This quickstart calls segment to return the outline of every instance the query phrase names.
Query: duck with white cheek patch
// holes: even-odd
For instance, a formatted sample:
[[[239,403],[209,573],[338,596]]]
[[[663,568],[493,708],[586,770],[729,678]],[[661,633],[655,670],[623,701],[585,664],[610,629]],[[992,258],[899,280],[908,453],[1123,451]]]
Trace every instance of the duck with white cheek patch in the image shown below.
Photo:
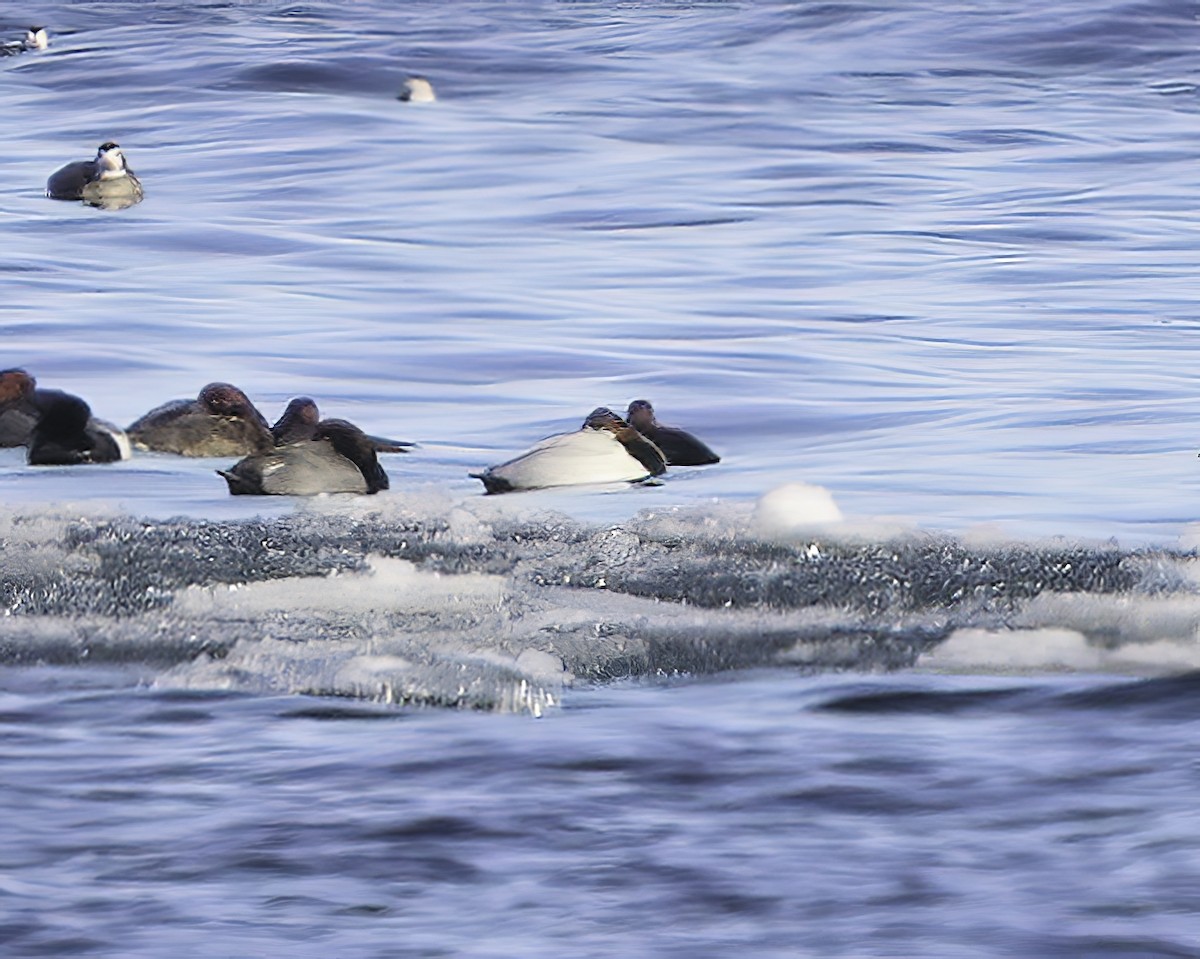
[[[110,141],[99,145],[95,159],[71,162],[51,175],[47,183],[47,195],[53,199],[68,200],[81,200],[88,204],[106,209],[121,209],[139,203],[144,196],[141,182],[127,164],[119,144]]]

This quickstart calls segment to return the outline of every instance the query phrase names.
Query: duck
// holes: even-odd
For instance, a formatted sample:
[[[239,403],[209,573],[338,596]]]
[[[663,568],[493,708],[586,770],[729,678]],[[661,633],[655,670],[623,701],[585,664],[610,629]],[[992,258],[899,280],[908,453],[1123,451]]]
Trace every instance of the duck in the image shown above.
[[[246,456],[229,469],[215,471],[226,480],[231,495],[285,495],[304,496],[334,493],[374,494],[389,487],[388,476],[378,461],[374,440],[353,424],[341,419],[310,420],[317,406],[310,400],[299,405],[294,400],[287,409],[296,413],[290,420],[287,411],[276,426],[284,425],[277,435],[277,445],[271,449]]]
[[[662,451],[669,465],[676,466],[695,466],[719,463],[721,458],[699,439],[682,429],[660,425],[657,421],[653,407],[649,401],[641,399],[630,402],[627,413],[629,423]]]
[[[664,473],[667,467],[666,458],[657,446],[608,408],[600,407],[590,413],[579,430],[546,438],[524,453],[506,462],[469,475],[482,481],[488,494],[571,485],[625,482],[636,483]]]
[[[118,209],[133,205],[143,199],[143,189],[140,181],[128,166],[120,146],[116,142],[109,141],[99,145],[95,159],[71,162],[52,174],[47,182],[47,195],[53,199],[68,200],[82,200],[92,205],[108,209]]]
[[[303,439],[311,439],[321,419],[317,404],[312,398],[305,396],[292,398],[277,422],[270,428],[276,446],[284,445]],[[409,453],[416,444],[411,442],[395,440],[369,435],[367,437],[376,452],[393,453]]]
[[[81,398],[58,390],[38,389],[33,393],[32,402],[38,413],[38,418],[31,432],[27,446],[27,460],[30,465],[72,465],[114,462],[130,458],[130,446],[125,434],[113,425],[93,417],[89,405]]]
[[[228,383],[214,382],[205,386],[194,400],[173,400],[148,412],[128,427],[127,432],[134,447],[141,450],[165,452],[194,457],[218,457],[241,456],[267,451],[274,447],[275,439],[266,420],[242,390]]]
[[[45,28],[40,26],[33,26],[28,28],[23,39],[19,41],[12,41],[0,43],[0,56],[10,56],[33,50],[42,51],[49,47],[48,34]]]
[[[413,74],[406,78],[397,97],[399,101],[418,103],[434,103],[437,99],[432,83],[424,76]]]
[[[33,402],[33,396],[36,390],[36,380],[22,368],[0,370],[0,447],[10,447],[27,446],[29,439],[38,417],[38,411]]]

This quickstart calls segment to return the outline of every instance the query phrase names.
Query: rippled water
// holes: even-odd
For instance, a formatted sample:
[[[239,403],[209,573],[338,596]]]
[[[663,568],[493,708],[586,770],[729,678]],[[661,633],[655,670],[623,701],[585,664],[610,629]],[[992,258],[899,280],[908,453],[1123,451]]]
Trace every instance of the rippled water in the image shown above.
[[[20,365],[120,424],[216,379],[239,383],[271,418],[297,393],[375,433],[419,441],[417,453],[385,458],[393,489],[369,501],[302,504],[229,498],[212,462],[148,455],[104,469],[28,469],[19,450],[0,450],[1,762],[12,801],[0,851],[0,951],[20,955],[649,955],[876,956],[1193,955],[1198,928],[1191,809],[1197,624],[1192,529],[1198,472],[1192,370],[1200,291],[1195,269],[1200,23],[1195,3],[804,3],[91,3],[40,6],[52,49],[0,59],[8,154],[0,187],[0,367]],[[565,491],[486,499],[468,473],[579,423],[588,410],[641,397],[715,447],[724,461],[641,490]],[[144,203],[115,213],[44,198],[47,175],[117,139],[146,186]],[[814,536],[783,536],[750,513],[758,496],[794,480],[829,489],[849,522]],[[405,105],[394,97],[408,72],[430,76],[440,102]],[[477,713],[403,710],[403,704],[471,706]],[[8,10],[0,30],[15,40],[28,24]]]
[[[405,716],[334,705],[167,694],[114,698],[80,688],[2,702],[10,801],[7,826],[24,837],[18,851],[6,843],[5,933],[13,955],[545,956],[718,956],[735,949],[757,956],[1192,956],[1198,906],[1192,750],[1196,718],[1194,679],[1089,694],[1087,685],[1058,680],[1016,689],[943,680],[915,686],[752,676],[735,682],[588,695],[549,723],[452,714]]]
[[[398,467],[404,486],[429,482],[475,493],[464,473],[577,423],[590,408],[648,395],[667,419],[695,429],[726,455],[727,467],[674,482],[660,501],[754,496],[785,478],[824,484],[855,513],[900,515],[941,527],[1005,521],[1014,531],[1169,538],[1193,515],[1195,437],[1190,366],[1197,288],[1193,270],[1197,27],[1192,4],[1059,4],[1025,14],[1006,5],[554,4],[371,5],[177,4],[48,6],[54,48],[0,63],[11,155],[3,187],[6,362],[25,364],[47,384],[75,389],[117,423],[218,378],[240,383],[271,415],[296,393],[311,393],[331,411],[424,443],[421,460]],[[147,185],[147,201],[117,216],[42,198],[48,172],[117,138]],[[223,491],[206,468],[144,462],[93,482],[134,509],[200,512]],[[28,476],[4,458],[6,484],[22,499],[94,495],[76,480]],[[431,75],[443,98],[431,108],[393,98],[409,71]]]

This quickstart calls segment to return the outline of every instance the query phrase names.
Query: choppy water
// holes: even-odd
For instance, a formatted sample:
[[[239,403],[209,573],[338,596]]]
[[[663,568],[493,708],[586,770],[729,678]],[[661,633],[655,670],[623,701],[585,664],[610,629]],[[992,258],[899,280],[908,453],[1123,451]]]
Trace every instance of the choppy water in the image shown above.
[[[386,458],[393,489],[372,499],[293,503],[229,498],[211,462],[151,455],[93,470],[28,469],[19,451],[0,450],[0,761],[8,802],[0,837],[0,953],[16,956],[719,956],[1200,956],[1194,823],[1197,638],[1194,363],[1200,285],[1195,270],[1200,23],[1194,3],[700,3],[114,3],[43,5],[53,48],[0,60],[8,155],[0,191],[0,367],[21,365],[120,424],[215,379],[237,382],[272,417],[297,393],[375,433],[419,441],[416,454]],[[466,473],[639,396],[722,452],[724,462],[644,489],[562,491],[485,499]],[[41,196],[49,172],[117,139],[147,188],[140,206],[109,213]],[[831,491],[847,522],[798,531],[753,506],[766,491],[799,480]],[[406,73],[428,74],[442,98],[430,106],[394,100]],[[31,13],[7,11],[3,36],[19,38]]]

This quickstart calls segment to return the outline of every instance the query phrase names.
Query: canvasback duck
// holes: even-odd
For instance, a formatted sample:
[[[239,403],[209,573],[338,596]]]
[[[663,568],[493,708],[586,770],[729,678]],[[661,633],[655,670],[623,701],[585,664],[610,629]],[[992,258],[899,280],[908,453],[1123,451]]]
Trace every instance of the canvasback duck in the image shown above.
[[[589,415],[579,430],[546,438],[524,453],[509,461],[469,475],[482,481],[488,494],[570,485],[644,481],[665,472],[667,464],[662,452],[649,440],[608,408],[598,408]]]

